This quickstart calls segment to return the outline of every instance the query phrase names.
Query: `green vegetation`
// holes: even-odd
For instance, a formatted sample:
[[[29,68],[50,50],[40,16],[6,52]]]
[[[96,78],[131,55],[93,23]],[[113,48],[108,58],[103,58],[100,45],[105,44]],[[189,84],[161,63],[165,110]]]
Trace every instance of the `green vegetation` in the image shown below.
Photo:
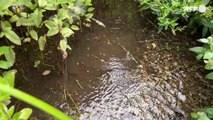
[[[189,49],[192,51],[197,53],[198,54],[196,58],[197,60],[201,60],[202,59],[206,65],[205,64],[205,69],[208,70],[213,70],[213,35],[211,36],[207,37],[209,38],[204,38],[197,40],[205,45],[202,46],[204,47],[196,47]],[[207,74],[205,78],[208,79],[212,79],[213,81],[213,72],[209,73],[208,76]]]
[[[92,6],[91,0],[0,0],[0,37],[1,41],[4,45],[0,47],[0,67],[1,71],[5,71],[0,78],[0,120],[27,120],[32,112],[31,108],[25,108],[19,112],[15,112],[15,105],[9,108],[7,107],[10,103],[10,95],[24,101],[48,113],[58,119],[63,120],[72,120],[68,116],[47,104],[27,94],[14,88],[15,74],[15,70],[7,71],[14,65],[15,61],[15,56],[14,47],[22,45],[27,42],[38,42],[38,48],[42,51],[45,49],[46,43],[49,39],[50,41],[52,36],[59,36],[60,40],[58,49],[62,51],[64,59],[67,57],[67,50],[72,48],[67,44],[69,38],[77,31],[81,29],[81,25],[83,24],[90,27],[90,21],[93,15],[94,8]],[[19,32],[20,31],[24,32],[24,34]]]
[[[195,33],[199,27],[203,27],[202,33],[203,35],[204,36],[210,33],[213,33],[213,23],[212,19],[213,13],[212,1],[208,0],[158,0],[139,0],[140,4],[141,10],[145,10],[150,9],[154,15],[155,14],[157,16],[158,24],[158,28],[159,32],[163,30],[171,29],[172,33],[175,34],[177,30],[178,31],[182,31],[187,27],[191,29],[192,29],[192,33]],[[187,23],[186,25],[182,23]]]

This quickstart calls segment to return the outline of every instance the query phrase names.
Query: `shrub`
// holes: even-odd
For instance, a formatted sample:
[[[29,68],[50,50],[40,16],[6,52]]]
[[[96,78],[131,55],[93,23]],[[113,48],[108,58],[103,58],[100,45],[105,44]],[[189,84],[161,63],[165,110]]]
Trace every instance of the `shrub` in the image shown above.
[[[182,25],[180,25],[180,21],[184,21],[188,23],[188,27],[192,29],[193,29],[192,34],[196,32],[198,27],[201,26],[203,27],[202,33],[204,37],[206,35],[210,32],[210,33],[213,33],[213,22],[212,18],[213,16],[213,12],[212,1],[208,0],[139,0],[140,4],[141,10],[151,9],[153,14],[157,15],[158,24],[158,28],[159,32],[163,30],[171,29],[171,30],[174,35],[176,31],[180,31],[184,30],[186,26]]]
[[[19,46],[26,42],[38,42],[38,47],[42,52],[45,48],[46,40],[52,40],[49,38],[58,35],[60,39],[59,45],[58,49],[62,51],[64,59],[67,57],[67,49],[71,49],[67,43],[68,38],[72,36],[74,33],[80,29],[81,24],[88,26],[90,25],[90,21],[93,15],[94,8],[92,6],[91,0],[0,0],[0,39],[9,45],[0,45],[0,69],[3,69],[5,71],[11,68],[15,62],[15,53],[13,50],[14,46]],[[14,113],[14,106],[7,108],[10,99],[10,95],[11,95],[39,108],[52,115],[59,119],[68,120],[72,119],[67,116],[54,108],[43,102],[14,88],[15,71],[9,71],[3,73],[0,77],[0,119],[3,120],[13,119],[16,120],[25,120],[29,117],[32,112],[32,110],[28,108],[23,109],[20,112]],[[21,96],[17,96],[15,92]],[[39,104],[34,104],[34,102],[37,103]],[[44,105],[43,107],[40,105]]]

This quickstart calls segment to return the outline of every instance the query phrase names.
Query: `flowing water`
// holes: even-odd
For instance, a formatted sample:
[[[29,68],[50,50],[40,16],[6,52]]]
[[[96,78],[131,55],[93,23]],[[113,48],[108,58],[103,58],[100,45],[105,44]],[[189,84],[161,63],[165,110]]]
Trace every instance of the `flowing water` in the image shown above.
[[[73,49],[67,60],[67,67],[64,71],[67,75],[67,80],[62,77],[49,76],[45,77],[34,73],[30,78],[41,84],[34,84],[32,94],[54,105],[66,113],[70,115],[75,119],[86,120],[176,120],[189,119],[189,112],[207,104],[212,100],[212,91],[211,87],[207,86],[201,76],[202,72],[200,66],[196,66],[197,64],[192,57],[186,48],[189,48],[191,43],[182,41],[190,38],[185,35],[174,36],[169,33],[163,33],[157,34],[157,30],[154,25],[149,21],[153,18],[148,17],[144,18],[138,11],[138,6],[137,2],[130,0],[95,0],[96,13],[94,17],[104,23],[106,27],[99,26],[94,22],[91,28],[79,34],[74,38],[77,42],[73,45]],[[40,119],[49,119],[37,114],[31,119]],[[64,100],[63,86],[64,84],[67,91],[66,100]]]

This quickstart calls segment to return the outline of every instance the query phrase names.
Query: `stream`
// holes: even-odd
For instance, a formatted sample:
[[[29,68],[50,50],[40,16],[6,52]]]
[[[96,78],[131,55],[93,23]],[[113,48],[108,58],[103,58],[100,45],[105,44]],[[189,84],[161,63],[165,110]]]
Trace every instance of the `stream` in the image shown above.
[[[203,78],[203,72],[195,60],[195,56],[187,50],[191,44],[192,38],[184,34],[178,34],[175,36],[170,33],[161,33],[157,34],[157,29],[152,22],[153,18],[148,16],[144,13],[138,12],[138,3],[132,0],[96,0],[94,4],[96,9],[94,18],[102,22],[106,26],[105,28],[93,22],[91,28],[85,28],[82,32],[77,34],[72,40],[76,41],[72,48],[73,49],[67,59],[67,70],[63,70],[67,73],[67,80],[62,76],[53,75],[43,76],[37,72],[32,73],[29,77],[33,85],[31,90],[28,90],[28,92],[46,101],[55,106],[67,114],[71,115],[74,119],[78,120],[186,120],[190,119],[190,112],[204,106],[208,105],[213,98],[212,93],[213,89],[207,86]],[[41,120],[54,119],[35,109],[32,120]],[[64,93],[64,88],[66,88],[67,94]]]

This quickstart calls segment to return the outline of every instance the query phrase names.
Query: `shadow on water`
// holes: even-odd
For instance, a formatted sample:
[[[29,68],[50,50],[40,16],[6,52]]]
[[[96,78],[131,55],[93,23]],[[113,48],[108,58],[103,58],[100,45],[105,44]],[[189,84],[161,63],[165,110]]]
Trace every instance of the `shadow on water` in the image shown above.
[[[190,40],[183,42],[183,40],[190,39],[186,35],[180,35],[174,36],[169,34],[165,36],[165,34],[157,34],[157,30],[153,25],[149,23],[148,18],[144,18],[139,15],[137,2],[130,0],[95,0],[96,9],[95,18],[103,22],[106,26],[106,29],[93,23],[91,29],[79,34],[74,38],[78,40],[74,45],[73,50],[67,61],[67,67],[68,79],[64,82],[63,77],[59,78],[50,75],[48,79],[43,77],[36,81],[41,83],[34,86],[32,94],[54,105],[68,114],[74,116],[75,119],[86,120],[148,120],[189,119],[189,112],[208,103],[212,98],[212,89],[205,85],[201,76],[200,67],[196,65],[193,58],[191,61],[190,54],[186,48],[190,47]],[[67,101],[64,100],[63,85],[62,80],[65,84],[68,92],[67,97]],[[38,119],[48,119],[41,115],[36,115]],[[39,75],[32,75],[31,79],[38,79]]]

